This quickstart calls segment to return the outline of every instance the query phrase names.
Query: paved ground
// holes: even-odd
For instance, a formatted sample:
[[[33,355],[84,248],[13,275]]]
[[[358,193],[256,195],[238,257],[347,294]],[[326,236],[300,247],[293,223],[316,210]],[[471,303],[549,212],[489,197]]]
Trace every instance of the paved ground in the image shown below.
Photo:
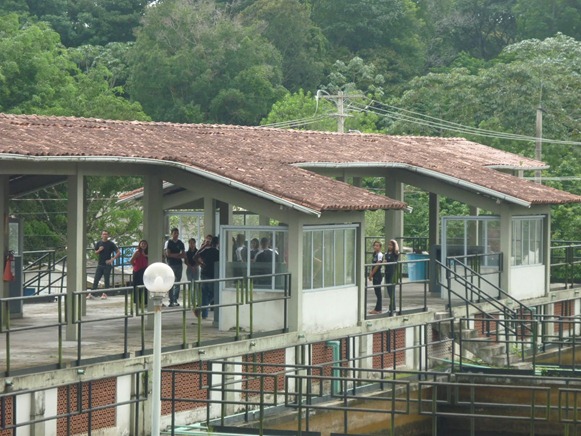
[[[35,303],[23,304],[23,317],[10,320],[10,332],[3,330],[0,336],[0,374],[5,374],[8,368],[14,373],[21,369],[46,365],[54,368],[59,362],[59,337],[63,338],[60,360],[63,366],[75,365],[79,352],[78,345],[85,364],[89,362],[85,359],[121,358],[125,355],[138,355],[144,350],[148,355],[152,347],[152,321],[148,322],[148,318],[153,315],[136,316],[131,313],[124,295],[113,295],[104,300],[98,299],[86,300],[86,314],[83,318],[84,322],[81,327],[80,341],[66,341],[66,327],[59,324],[59,304],[55,302]],[[165,350],[196,347],[200,340],[204,343],[215,340],[232,341],[236,340],[236,331],[219,331],[213,324],[213,313],[200,324],[192,312],[182,307],[176,308],[164,307],[162,314],[162,340]],[[416,283],[408,283],[398,291],[398,302],[401,294],[402,303],[401,308],[405,310],[421,310],[424,306],[424,294],[427,307],[434,310],[444,310],[445,302],[436,295],[424,291],[424,284]],[[367,291],[367,312],[374,308],[375,300],[373,288]],[[242,338],[247,337],[247,332],[239,332]],[[384,309],[387,309],[387,299],[384,298]],[[64,321],[64,309],[61,307],[61,316]],[[7,356],[7,343],[11,352]],[[373,317],[388,316],[384,314]]]

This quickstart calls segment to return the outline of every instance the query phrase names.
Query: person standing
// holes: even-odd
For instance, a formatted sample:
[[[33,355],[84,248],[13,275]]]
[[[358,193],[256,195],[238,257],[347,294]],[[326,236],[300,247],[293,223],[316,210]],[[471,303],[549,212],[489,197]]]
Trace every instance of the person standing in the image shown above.
[[[171,237],[166,241],[164,249],[168,265],[170,266],[174,273],[175,279],[175,283],[169,294],[169,307],[180,306],[178,302],[180,290],[180,286],[178,283],[182,280],[183,264],[183,260],[185,257],[185,246],[179,238],[179,230],[176,228],[172,228],[171,233]]]
[[[195,259],[196,253],[197,255],[198,250],[196,246],[196,238],[190,238],[188,242],[189,246],[186,252],[186,256],[185,260],[187,268],[186,273],[188,281],[191,282],[199,278],[199,267]]]
[[[207,280],[214,279],[216,275],[219,258],[219,252],[218,247],[219,241],[218,237],[212,237],[210,246],[200,250],[196,258],[201,267],[201,280]],[[217,283],[215,282],[204,282],[202,285],[202,306],[208,306],[214,302],[219,303],[216,293]],[[208,315],[208,309],[206,308],[201,311],[202,318],[206,319]],[[201,314],[196,313],[197,317]]]
[[[376,240],[373,245],[374,252],[372,261],[373,265],[369,274],[368,279],[373,282],[375,294],[377,299],[376,304],[374,309],[369,312],[369,314],[378,314],[382,313],[382,293],[381,284],[383,277],[381,271],[381,265],[383,262],[383,254],[381,251],[382,243]]]
[[[385,281],[387,285],[387,291],[390,302],[389,303],[389,310],[390,314],[394,313],[396,308],[395,290],[395,286],[394,281],[399,255],[399,248],[398,244],[396,240],[393,239],[389,241],[388,246],[387,252],[385,254],[384,259],[386,263],[385,270]]]
[[[145,240],[141,240],[131,258],[130,262],[133,268],[133,276],[134,300],[138,309],[139,309],[142,299],[146,307],[148,300],[148,292],[144,288],[144,283],[143,278],[145,270],[148,265],[148,242]]]
[[[101,240],[95,244],[94,249],[98,257],[98,263],[95,274],[92,289],[96,290],[102,277],[104,277],[104,285],[106,289],[110,289],[110,277],[114,262],[120,255],[120,251],[114,242],[110,240],[108,231],[103,230],[101,234]],[[92,299],[96,297],[90,292],[86,299]],[[107,294],[103,292],[101,299],[107,299]]]
[[[186,256],[185,260],[186,266],[186,273],[187,279],[189,283],[190,296],[190,300],[193,304],[195,303],[194,294],[193,295],[194,289],[193,282],[199,279],[199,268],[198,264],[195,259],[198,250],[196,246],[196,238],[190,238],[188,242],[189,246],[186,252]]]

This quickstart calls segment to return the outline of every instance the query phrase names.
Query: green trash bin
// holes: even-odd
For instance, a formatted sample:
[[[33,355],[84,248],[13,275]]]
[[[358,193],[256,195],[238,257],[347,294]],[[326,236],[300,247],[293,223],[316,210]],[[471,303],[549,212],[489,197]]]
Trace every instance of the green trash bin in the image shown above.
[[[423,254],[410,253],[406,255],[408,261],[417,261],[408,263],[408,277],[410,282],[427,280],[428,276],[427,273],[428,269],[427,266],[429,259],[429,255]]]

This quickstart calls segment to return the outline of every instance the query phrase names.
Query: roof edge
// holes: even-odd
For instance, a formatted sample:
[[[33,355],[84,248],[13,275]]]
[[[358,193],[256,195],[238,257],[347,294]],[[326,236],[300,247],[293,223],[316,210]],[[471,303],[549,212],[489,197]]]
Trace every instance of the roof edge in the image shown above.
[[[303,162],[292,164],[299,167],[310,168],[359,168],[363,167],[370,168],[392,168],[403,169],[431,177],[448,183],[457,185],[467,189],[475,191],[512,203],[525,207],[530,208],[532,203],[522,199],[493,190],[489,188],[432,170],[409,164],[401,163],[370,162],[350,163],[338,163]]]
[[[272,202],[301,212],[319,218],[322,212],[296,203],[266,192],[248,185],[223,176],[218,175],[212,172],[188,165],[173,161],[153,158],[141,158],[117,156],[73,156],[69,157],[59,156],[27,156],[7,153],[2,155],[4,160],[25,160],[38,162],[47,161],[55,161],[76,163],[85,162],[112,162],[116,161],[127,163],[145,164],[150,165],[154,163],[169,167],[178,168],[197,175],[201,176],[219,183],[260,197]]]

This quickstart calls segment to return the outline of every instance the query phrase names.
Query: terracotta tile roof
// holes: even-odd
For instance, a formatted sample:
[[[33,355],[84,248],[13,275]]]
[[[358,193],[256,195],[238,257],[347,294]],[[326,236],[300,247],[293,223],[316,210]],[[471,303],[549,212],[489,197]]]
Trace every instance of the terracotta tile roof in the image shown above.
[[[315,173],[307,168],[318,165],[402,166],[435,172],[448,181],[457,180],[474,184],[534,204],[555,204],[581,201],[580,197],[498,172],[490,167],[530,169],[545,167],[544,163],[501,151],[462,139],[326,133],[218,125],[196,125],[134,122],[71,118],[0,114],[0,155],[68,157],[114,157],[123,159],[151,159],[175,162],[194,172],[203,172],[227,179],[241,188],[261,192],[318,212],[333,210],[400,209],[405,207],[404,203],[366,191]]]

